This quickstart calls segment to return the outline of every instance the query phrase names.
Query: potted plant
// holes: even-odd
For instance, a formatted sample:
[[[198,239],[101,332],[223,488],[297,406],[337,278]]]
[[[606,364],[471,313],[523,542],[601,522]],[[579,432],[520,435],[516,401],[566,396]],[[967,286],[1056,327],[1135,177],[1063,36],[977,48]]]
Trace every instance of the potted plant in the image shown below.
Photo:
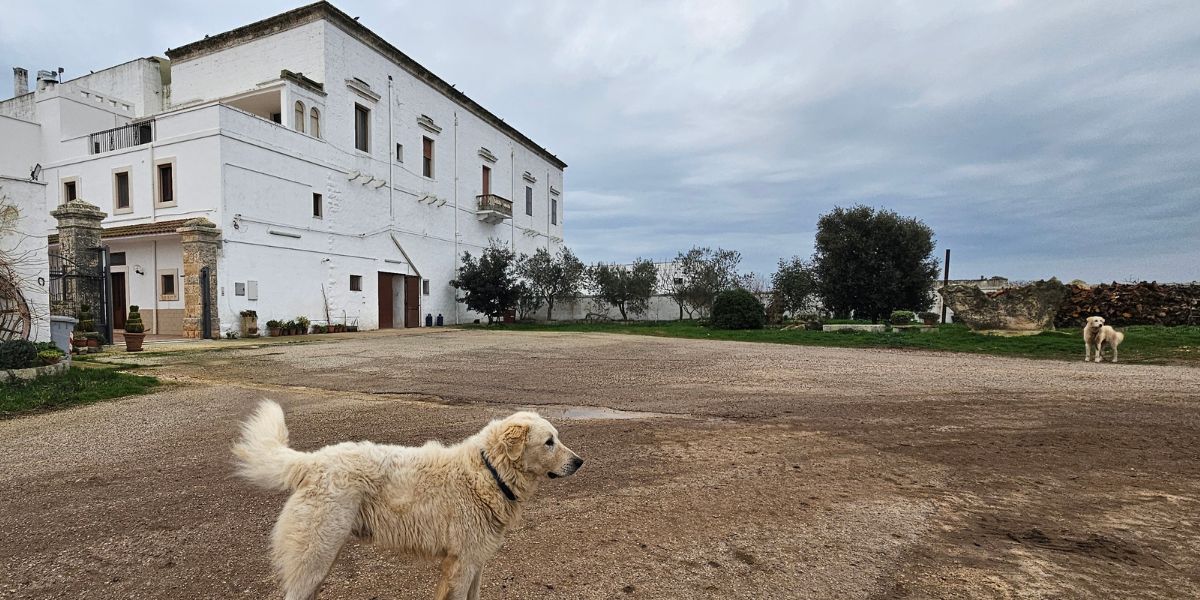
[[[99,348],[101,339],[99,334],[95,331],[95,323],[93,314],[89,305],[83,303],[77,316],[78,321],[74,328],[74,333],[78,335],[72,335],[72,345],[77,348]]]
[[[280,321],[271,319],[273,320],[268,320],[267,325],[269,336],[273,337],[277,337],[281,335],[281,325]]]
[[[241,320],[241,330],[246,338],[254,337],[258,337],[258,328],[256,311],[247,309],[240,312]]]
[[[939,322],[940,318],[939,314],[935,312],[926,311],[920,313],[919,316],[925,326],[936,326]]]
[[[310,325],[310,321],[307,317],[303,316],[298,316],[295,321],[297,328],[297,333],[301,335],[308,334]]]
[[[906,326],[912,324],[916,317],[916,316],[912,311],[902,310],[897,310],[892,312],[889,318],[889,321],[892,326]]]
[[[36,344],[37,354],[38,361],[40,365],[51,365],[59,363],[64,356],[64,352],[51,342],[41,342]]]
[[[145,334],[144,331],[144,325],[137,305],[131,305],[126,320],[124,337],[127,352],[138,352],[142,351]]]

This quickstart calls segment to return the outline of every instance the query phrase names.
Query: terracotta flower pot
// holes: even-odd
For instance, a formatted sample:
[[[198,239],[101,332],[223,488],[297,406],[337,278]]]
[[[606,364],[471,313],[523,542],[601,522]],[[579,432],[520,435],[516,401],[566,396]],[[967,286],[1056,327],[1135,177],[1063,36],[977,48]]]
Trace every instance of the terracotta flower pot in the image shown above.
[[[126,332],[124,336],[127,352],[142,352],[145,333],[132,333]]]

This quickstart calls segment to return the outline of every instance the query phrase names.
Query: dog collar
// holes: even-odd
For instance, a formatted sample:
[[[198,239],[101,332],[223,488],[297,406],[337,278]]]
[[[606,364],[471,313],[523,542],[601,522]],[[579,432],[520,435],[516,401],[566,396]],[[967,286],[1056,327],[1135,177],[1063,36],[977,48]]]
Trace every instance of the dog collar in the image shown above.
[[[483,462],[495,481],[500,490],[509,501],[517,501],[517,498],[512,490],[503,480],[495,468],[491,463],[482,449],[480,455]]]

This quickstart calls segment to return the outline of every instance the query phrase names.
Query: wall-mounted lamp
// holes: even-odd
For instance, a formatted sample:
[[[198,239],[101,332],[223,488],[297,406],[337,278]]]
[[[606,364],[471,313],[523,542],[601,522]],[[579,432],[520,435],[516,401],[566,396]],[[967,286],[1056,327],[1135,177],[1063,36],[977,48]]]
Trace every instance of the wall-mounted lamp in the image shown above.
[[[145,273],[143,267],[140,265],[135,265],[134,268],[134,272],[139,275],[144,275]]]

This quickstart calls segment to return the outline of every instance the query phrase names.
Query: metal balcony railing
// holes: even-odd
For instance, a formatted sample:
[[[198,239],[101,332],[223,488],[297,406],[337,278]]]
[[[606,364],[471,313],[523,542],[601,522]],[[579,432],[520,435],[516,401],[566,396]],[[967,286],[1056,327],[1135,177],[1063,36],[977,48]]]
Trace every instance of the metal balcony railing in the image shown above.
[[[476,196],[478,203],[477,215],[481,221],[492,223],[497,223],[512,217],[513,209],[513,205],[511,201],[495,194],[484,194]]]
[[[104,131],[89,134],[89,153],[96,154],[141,145],[153,141],[153,120],[148,120],[128,124],[123,126]]]

